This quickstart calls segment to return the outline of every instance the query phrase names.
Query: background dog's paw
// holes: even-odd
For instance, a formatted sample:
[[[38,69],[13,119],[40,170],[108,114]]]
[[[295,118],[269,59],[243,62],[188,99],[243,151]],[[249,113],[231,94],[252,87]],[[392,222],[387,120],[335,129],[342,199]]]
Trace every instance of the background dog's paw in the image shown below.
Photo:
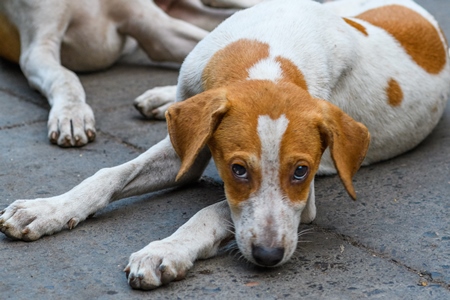
[[[0,212],[0,231],[12,239],[20,239],[26,241],[33,241],[38,239],[44,235],[49,235],[60,230],[65,227],[75,227],[79,220],[75,218],[70,219],[65,222],[60,209],[53,204],[47,199],[37,199],[35,200],[18,200],[16,201]]]
[[[165,119],[165,113],[169,106],[175,101],[176,95],[176,86],[165,86],[163,87],[156,87],[147,91],[143,94],[134,100],[134,105],[139,112],[147,118],[156,119]]]
[[[130,257],[129,262],[125,270],[128,280],[129,285],[134,289],[151,290],[169,282],[183,279],[188,271],[193,265],[193,263],[185,247],[170,242],[160,241],[156,241],[151,243],[140,251],[133,253]]]
[[[53,106],[50,112],[48,123],[48,137],[51,143],[56,144],[62,147],[77,147],[85,145],[94,140],[96,135],[94,114],[91,108],[88,104],[79,102],[81,103],[69,104],[62,106]]]

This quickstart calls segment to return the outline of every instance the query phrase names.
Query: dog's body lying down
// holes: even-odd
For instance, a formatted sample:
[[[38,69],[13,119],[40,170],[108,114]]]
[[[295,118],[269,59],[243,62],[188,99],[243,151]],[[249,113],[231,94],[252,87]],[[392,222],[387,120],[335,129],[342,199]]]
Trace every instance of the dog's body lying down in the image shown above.
[[[261,266],[278,266],[290,259],[297,245],[297,229],[300,222],[310,223],[315,217],[314,175],[318,172],[329,173],[337,171],[348,193],[355,199],[352,178],[362,163],[367,164],[390,158],[414,147],[434,128],[443,112],[449,92],[450,67],[445,38],[433,18],[419,6],[410,0],[372,1],[346,0],[324,5],[305,0],[267,1],[232,16],[198,44],[187,58],[181,69],[176,103],[166,113],[170,136],[135,159],[117,167],[101,170],[65,194],[50,198],[30,200],[18,200],[5,209],[0,217],[0,231],[13,238],[32,240],[76,225],[109,203],[118,199],[191,182],[199,178],[212,155],[224,184],[227,200],[203,209],[171,236],[161,241],[155,241],[131,256],[126,271],[129,283],[133,288],[150,289],[184,277],[196,259],[214,256],[222,242],[231,238],[230,221],[234,224],[235,237],[240,251],[250,261]]]
[[[19,63],[31,86],[40,91],[48,100],[51,107],[48,123],[48,135],[51,142],[64,147],[81,146],[95,139],[95,123],[93,111],[86,102],[83,87],[73,71],[93,71],[107,68],[117,61],[122,55],[133,51],[138,44],[152,60],[177,62],[181,63],[194,46],[212,29],[236,10],[215,9],[203,6],[200,0],[48,0],[44,1],[24,0],[1,0],[0,5],[0,57]],[[145,116],[150,117],[158,113],[158,107],[145,107],[141,102],[148,101],[147,97],[143,95],[135,101],[136,106]],[[234,4],[229,0],[202,0],[225,6]],[[258,0],[243,0],[241,6],[249,5]],[[159,103],[164,107],[165,103]]]

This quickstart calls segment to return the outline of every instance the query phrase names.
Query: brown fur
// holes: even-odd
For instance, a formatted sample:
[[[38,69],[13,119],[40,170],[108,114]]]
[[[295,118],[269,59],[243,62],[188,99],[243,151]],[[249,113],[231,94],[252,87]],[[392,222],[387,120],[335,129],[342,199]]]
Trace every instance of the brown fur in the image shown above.
[[[356,29],[366,36],[368,36],[368,35],[367,31],[365,27],[359,23],[356,22],[352,20],[347,18],[343,18],[344,21],[348,24]]]
[[[211,136],[223,116],[229,110],[229,103],[227,102],[225,89],[219,89],[202,93],[191,98],[188,106],[182,104],[185,102],[174,104],[166,113],[166,117],[168,125],[168,131],[171,137],[172,144],[176,152],[181,159],[182,163],[176,180],[178,180],[187,172],[194,162],[196,158]]]
[[[386,89],[386,92],[388,97],[388,101],[389,105],[396,107],[401,105],[403,98],[403,92],[399,84],[396,80],[391,78]]]
[[[283,77],[282,81],[290,82],[295,84],[300,87],[304,90],[307,91],[308,89],[306,81],[303,74],[301,72],[294,64],[292,61],[286,58],[280,57],[282,56],[276,56],[276,61],[280,63],[282,71]]]
[[[236,82],[244,80],[248,77],[248,70],[258,62],[263,59],[269,57],[269,45],[255,40],[242,39],[232,43],[215,53],[206,66],[202,74],[203,88],[206,90],[227,85]],[[307,84],[303,75],[299,69],[289,59],[278,56],[275,59],[281,66],[283,78],[279,81],[292,82],[305,90],[307,90]]]
[[[441,72],[445,66],[447,57],[443,42],[440,37],[437,29],[426,19],[418,13],[406,7],[399,5],[389,5],[369,10],[357,16],[358,19],[364,20],[378,27],[382,28],[392,35],[402,46],[417,64],[429,73],[433,74],[437,74]]]
[[[203,88],[206,90],[224,86],[233,82],[244,80],[248,77],[248,70],[259,61],[269,56],[269,47],[267,44],[253,40],[241,39],[216,52],[204,69],[202,76]]]

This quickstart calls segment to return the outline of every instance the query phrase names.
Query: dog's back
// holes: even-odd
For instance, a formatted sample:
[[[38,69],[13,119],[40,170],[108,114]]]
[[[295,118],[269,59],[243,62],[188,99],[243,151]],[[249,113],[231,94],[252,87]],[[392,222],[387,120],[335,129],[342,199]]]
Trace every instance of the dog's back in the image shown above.
[[[225,72],[224,66],[233,72],[237,80],[258,79],[277,80],[277,72],[286,72],[284,62],[291,62],[304,81],[308,91],[312,96],[325,99],[337,105],[355,119],[368,127],[372,137],[371,145],[365,164],[387,159],[413,148],[428,135],[438,122],[444,110],[449,92],[450,70],[447,45],[445,39],[436,22],[423,8],[409,0],[386,1],[374,0],[370,1],[348,0],[334,2],[332,6],[322,5],[312,1],[291,0],[282,2],[270,1],[234,15],[200,43],[188,57],[181,70],[178,96],[178,100],[183,100],[212,86],[216,76],[211,76],[211,61],[226,60],[223,66],[216,66],[217,74]],[[355,18],[338,16],[333,11],[348,7],[357,14]],[[333,172],[333,163],[325,156],[322,162],[321,172]],[[366,3],[364,8],[357,4]]]

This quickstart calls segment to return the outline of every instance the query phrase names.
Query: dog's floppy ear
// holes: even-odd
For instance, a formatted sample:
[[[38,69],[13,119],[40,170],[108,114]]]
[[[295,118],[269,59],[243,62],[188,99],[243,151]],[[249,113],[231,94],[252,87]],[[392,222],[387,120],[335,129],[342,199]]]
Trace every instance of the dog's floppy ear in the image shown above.
[[[356,121],[349,116],[336,106],[326,101],[320,101],[322,104],[324,118],[323,123],[319,125],[322,139],[325,143],[324,146],[329,146],[332,159],[339,175],[349,195],[356,200],[356,194],[352,182],[353,177],[360,167],[364,159],[368,149],[370,140],[370,135],[367,128],[363,124]]]
[[[229,104],[226,97],[226,89],[215,89],[207,91],[190,98],[182,102],[178,102],[170,106],[166,113],[167,124],[171,142],[182,163],[178,174],[175,180],[179,180],[191,167],[199,153],[203,149],[220,122],[220,121],[229,108]]]

